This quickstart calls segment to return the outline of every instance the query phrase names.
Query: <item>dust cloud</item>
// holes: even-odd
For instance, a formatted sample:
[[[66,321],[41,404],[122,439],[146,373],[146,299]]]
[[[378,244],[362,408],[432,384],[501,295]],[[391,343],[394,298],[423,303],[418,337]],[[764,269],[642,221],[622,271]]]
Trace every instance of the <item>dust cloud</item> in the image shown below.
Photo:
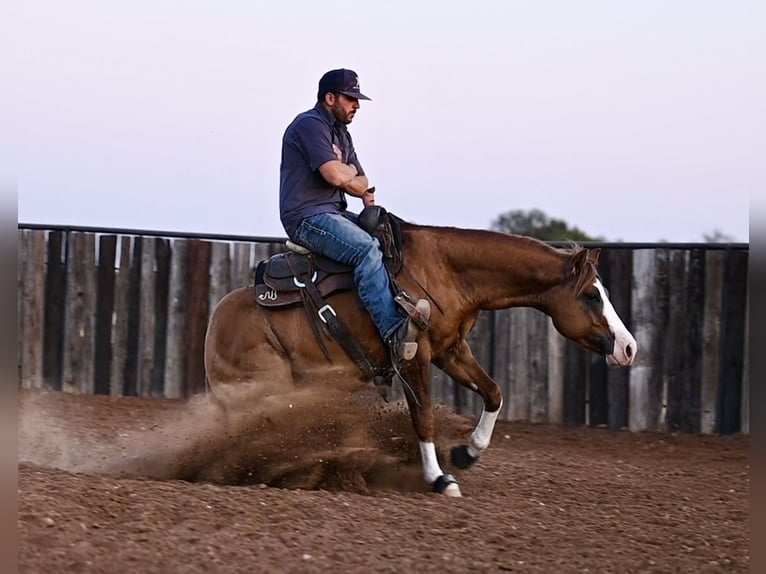
[[[266,386],[260,384],[236,388],[218,401],[211,395],[201,395],[185,401],[78,395],[55,392],[24,392],[19,395],[18,462],[80,473],[96,473],[157,480],[178,480],[235,485],[259,484],[285,488],[341,490],[367,493],[377,490],[424,491],[418,446],[405,403],[386,403],[372,386],[316,384],[287,393],[273,394]],[[471,427],[468,420],[439,407],[435,411],[438,444],[444,448],[466,440]],[[440,451],[442,461],[449,458]]]

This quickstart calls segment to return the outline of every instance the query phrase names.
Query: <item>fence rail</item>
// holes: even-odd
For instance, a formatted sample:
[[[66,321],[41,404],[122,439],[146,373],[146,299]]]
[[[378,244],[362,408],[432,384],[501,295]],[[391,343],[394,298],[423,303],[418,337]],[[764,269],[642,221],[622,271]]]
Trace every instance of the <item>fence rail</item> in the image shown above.
[[[629,429],[713,433],[749,433],[748,244],[631,244],[602,244],[600,271],[617,310],[636,337],[640,349],[636,364],[628,369],[607,369],[603,360],[559,336],[546,316],[532,308],[484,312],[470,337],[475,356],[505,391],[503,419]],[[250,283],[256,262],[283,250],[282,238],[261,238],[20,224],[18,235],[19,378],[21,386],[83,393],[182,398],[204,391],[203,342],[209,313],[217,301],[232,288]],[[479,414],[481,400],[434,367],[432,371],[434,399],[464,414]]]

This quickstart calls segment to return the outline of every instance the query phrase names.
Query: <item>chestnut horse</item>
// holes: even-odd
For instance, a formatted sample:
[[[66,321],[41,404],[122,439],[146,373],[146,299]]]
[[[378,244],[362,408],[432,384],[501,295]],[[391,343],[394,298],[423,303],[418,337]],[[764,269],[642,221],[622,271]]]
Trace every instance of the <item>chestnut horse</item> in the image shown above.
[[[436,365],[458,383],[478,393],[483,398],[484,409],[468,443],[452,450],[452,462],[461,469],[470,466],[488,446],[503,400],[501,389],[476,361],[466,340],[481,311],[524,306],[538,309],[549,316],[559,333],[590,351],[605,356],[609,366],[631,366],[637,351],[637,343],[614,310],[597,270],[599,251],[575,247],[570,250],[558,250],[536,239],[490,231],[415,225],[401,222],[404,269],[397,281],[413,298],[431,298],[431,328],[419,334],[417,355],[400,370],[409,387],[405,395],[419,444],[425,481],[436,491],[452,497],[462,495],[454,477],[444,473],[437,459],[430,385],[430,363]],[[246,384],[269,384],[286,391],[327,379],[328,371],[366,382],[357,367],[333,340],[327,344],[333,363],[328,362],[310,329],[302,306],[276,310],[256,305],[251,288],[239,288],[226,295],[214,308],[205,340],[205,370],[213,394],[224,398],[228,391]],[[375,365],[387,365],[390,354],[354,291],[347,291],[328,296],[328,301],[367,351]]]

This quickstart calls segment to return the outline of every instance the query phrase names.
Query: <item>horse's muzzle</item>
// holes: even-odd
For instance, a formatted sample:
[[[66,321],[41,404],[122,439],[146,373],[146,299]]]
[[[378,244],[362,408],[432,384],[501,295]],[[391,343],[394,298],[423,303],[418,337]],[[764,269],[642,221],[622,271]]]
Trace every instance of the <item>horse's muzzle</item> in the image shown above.
[[[608,335],[588,337],[587,343],[588,342],[587,346],[593,351],[606,356],[612,356],[614,353],[615,343],[615,339],[614,335],[610,334]]]
[[[635,340],[631,335],[626,338],[617,338],[614,345],[613,352],[607,354],[606,359],[608,366],[630,366],[634,361],[637,351],[637,344]]]

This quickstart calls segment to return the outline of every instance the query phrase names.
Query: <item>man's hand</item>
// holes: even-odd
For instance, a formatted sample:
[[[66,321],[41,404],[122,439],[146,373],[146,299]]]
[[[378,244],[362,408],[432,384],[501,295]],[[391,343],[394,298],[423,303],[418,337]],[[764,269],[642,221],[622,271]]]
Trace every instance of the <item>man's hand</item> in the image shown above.
[[[375,196],[374,192],[375,188],[373,187],[367,189],[362,196],[363,205],[366,207],[375,206]]]

